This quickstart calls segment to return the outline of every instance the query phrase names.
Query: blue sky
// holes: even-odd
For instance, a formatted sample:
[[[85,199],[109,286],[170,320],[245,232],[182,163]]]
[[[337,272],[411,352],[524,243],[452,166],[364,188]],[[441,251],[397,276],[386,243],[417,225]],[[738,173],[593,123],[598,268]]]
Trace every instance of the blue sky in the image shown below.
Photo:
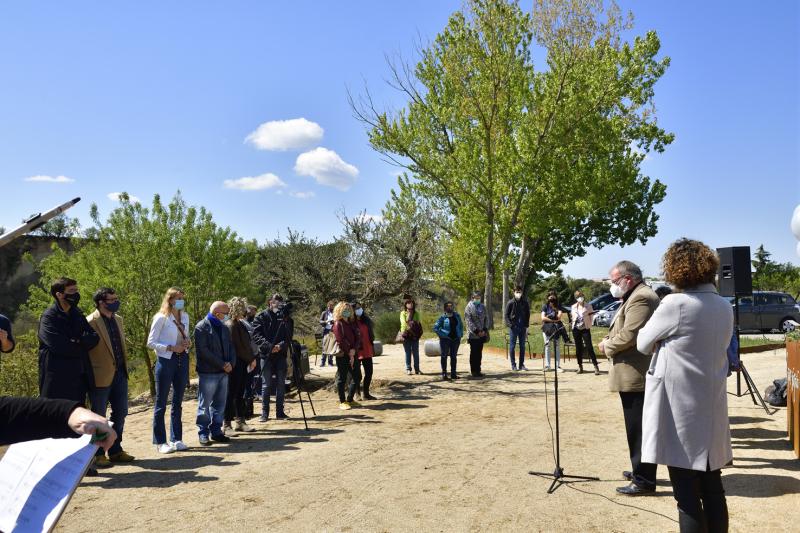
[[[124,5],[96,2],[3,3],[0,8],[0,179],[3,192],[0,226],[13,227],[24,217],[80,195],[84,200],[69,213],[88,225],[88,207],[95,201],[105,215],[116,205],[108,193],[125,191],[148,204],[155,192],[170,198],[179,188],[188,202],[208,207],[219,223],[230,226],[245,238],[270,239],[285,235],[287,226],[327,240],[341,232],[336,211],[379,213],[395,181],[395,170],[370,149],[363,126],[353,118],[346,99],[347,86],[359,92],[365,79],[378,102],[396,107],[404,103],[384,82],[388,74],[384,54],[399,53],[411,58],[415,38],[429,39],[444,27],[449,14],[460,7],[460,1],[369,1],[295,2],[137,2]],[[665,154],[648,157],[643,172],[668,184],[667,198],[659,207],[659,234],[645,245],[593,250],[564,266],[571,276],[600,277],[618,259],[627,258],[642,264],[646,274],[657,274],[660,257],[670,242],[682,236],[698,238],[715,247],[764,244],[776,260],[800,263],[789,226],[792,210],[800,201],[800,9],[794,0],[760,3],[722,0],[709,2],[621,2],[636,15],[635,35],[655,28],[673,64],[655,89],[660,124],[677,137]],[[265,122],[302,119],[310,122],[267,126],[273,134],[246,138]],[[24,181],[34,176],[67,177],[67,182]],[[258,185],[273,187],[256,191],[231,188]]]

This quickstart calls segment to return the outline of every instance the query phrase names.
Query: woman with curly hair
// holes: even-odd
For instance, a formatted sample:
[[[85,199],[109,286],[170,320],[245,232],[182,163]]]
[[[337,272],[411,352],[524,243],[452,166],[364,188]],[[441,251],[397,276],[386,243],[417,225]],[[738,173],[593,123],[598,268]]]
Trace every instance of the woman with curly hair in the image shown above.
[[[358,325],[355,319],[355,314],[351,304],[342,301],[336,305],[333,312],[334,318],[334,324],[332,330],[339,348],[338,353],[334,353],[337,369],[335,380],[340,403],[339,408],[343,410],[349,410],[354,405],[358,405],[354,400],[357,385],[360,381],[360,373],[355,362],[355,357],[360,345],[360,334]],[[348,376],[352,377],[348,390],[345,398],[345,386]]]
[[[684,238],[673,243],[663,257],[663,271],[666,279],[678,292],[665,296],[647,324],[638,332],[637,349],[644,354],[655,351],[647,374],[643,415],[642,462],[667,465],[679,512],[680,531],[728,531],[728,511],[719,469],[733,459],[727,406],[726,381],[728,370],[727,349],[733,329],[733,313],[730,303],[718,295],[714,282],[719,263],[716,253],[701,242]]]
[[[231,429],[231,422],[235,419],[236,423],[233,429],[238,432],[251,432],[256,430],[246,424],[247,409],[244,394],[249,374],[254,369],[257,362],[255,358],[257,347],[253,345],[250,328],[245,319],[247,314],[248,306],[246,298],[238,297],[232,297],[228,303],[230,317],[226,324],[231,333],[231,337],[237,356],[236,364],[229,376],[229,381],[223,429],[227,430]]]

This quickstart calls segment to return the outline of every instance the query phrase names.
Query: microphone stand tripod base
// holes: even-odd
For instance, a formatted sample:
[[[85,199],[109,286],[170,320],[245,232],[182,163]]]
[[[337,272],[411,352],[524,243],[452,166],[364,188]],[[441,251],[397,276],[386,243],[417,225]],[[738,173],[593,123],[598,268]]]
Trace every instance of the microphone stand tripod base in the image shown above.
[[[565,478],[577,481],[599,481],[598,477],[566,475],[561,467],[556,467],[553,473],[530,471],[528,473],[535,476],[546,478],[552,477],[554,479],[546,493],[551,494],[560,486],[571,482],[573,481],[566,481]]]

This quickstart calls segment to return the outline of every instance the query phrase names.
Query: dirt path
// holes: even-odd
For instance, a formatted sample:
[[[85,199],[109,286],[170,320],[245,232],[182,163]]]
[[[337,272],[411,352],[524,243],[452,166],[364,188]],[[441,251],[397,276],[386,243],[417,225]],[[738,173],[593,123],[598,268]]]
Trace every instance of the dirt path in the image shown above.
[[[463,345],[459,364],[463,378],[451,383],[438,380],[438,358],[422,358],[423,376],[405,376],[400,349],[388,347],[388,355],[375,359],[376,394],[380,399],[348,412],[338,410],[335,394],[323,389],[312,396],[318,413],[304,432],[298,404],[292,401],[288,409],[293,421],[256,424],[260,431],[206,448],[199,447],[193,425],[195,402],[186,402],[183,415],[187,452],[159,457],[151,444],[151,412],[146,409],[127,418],[124,447],[138,458],[134,465],[113,467],[83,481],[58,527],[60,531],[95,531],[99,528],[121,531],[228,531],[240,528],[267,531],[677,531],[676,510],[665,467],[659,468],[658,495],[634,499],[616,495],[613,488],[623,485],[619,472],[629,467],[621,409],[617,395],[607,392],[606,376],[577,375],[575,359],[564,364],[568,371],[560,375],[562,464],[567,474],[598,476],[602,481],[564,485],[551,495],[545,493],[551,481],[528,475],[528,470],[552,471],[554,465],[542,372],[511,373],[502,357],[484,356],[485,380],[465,380],[468,363]],[[785,409],[769,418],[747,398],[729,397],[736,467],[724,470],[723,481],[729,497],[732,531],[786,531],[800,521],[800,461],[794,459],[785,438]],[[784,351],[744,356],[751,373],[761,389],[785,372]],[[317,378],[333,378],[332,368],[314,369]],[[548,374],[548,392],[552,392],[552,374]],[[528,364],[540,370],[541,359]]]

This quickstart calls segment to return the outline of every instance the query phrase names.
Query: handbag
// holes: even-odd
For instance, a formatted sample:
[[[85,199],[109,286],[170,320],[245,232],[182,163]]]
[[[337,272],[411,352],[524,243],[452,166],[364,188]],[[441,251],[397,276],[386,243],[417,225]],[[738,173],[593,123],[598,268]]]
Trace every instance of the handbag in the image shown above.
[[[333,332],[329,332],[323,339],[322,346],[324,356],[325,355],[330,355],[338,357],[343,355],[343,352],[339,345]]]
[[[402,343],[405,341],[404,332],[403,330],[399,330],[394,340],[394,343]]]

